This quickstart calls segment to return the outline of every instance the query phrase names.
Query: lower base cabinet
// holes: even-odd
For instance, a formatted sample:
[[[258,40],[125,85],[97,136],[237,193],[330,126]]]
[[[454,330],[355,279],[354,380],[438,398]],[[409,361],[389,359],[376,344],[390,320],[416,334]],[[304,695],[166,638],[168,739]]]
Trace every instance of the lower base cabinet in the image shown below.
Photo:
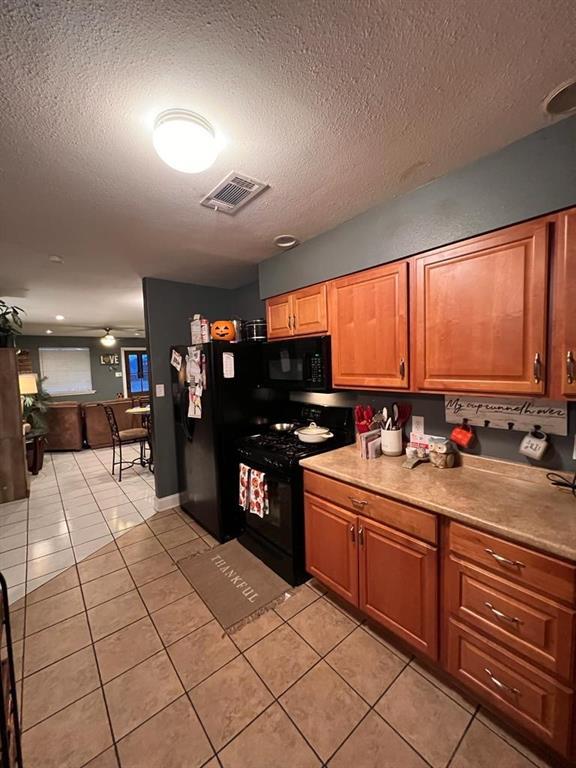
[[[573,691],[501,647],[450,618],[447,626],[446,649],[446,668],[448,672],[505,716],[562,754],[569,755],[572,726]]]
[[[438,654],[437,639],[437,570],[437,548],[367,519],[359,519],[360,609],[428,657],[436,659]]]
[[[456,522],[444,520],[440,546],[433,514],[394,501],[391,507],[387,498],[308,471],[305,476],[306,569],[325,585],[423,655],[438,663],[453,679],[520,730],[564,758],[562,764],[576,766],[576,708],[574,704],[576,673],[576,565]]]
[[[436,548],[413,537],[346,510],[306,492],[305,497],[306,569],[331,589],[430,658],[437,659],[438,653],[437,632],[438,621],[437,600],[438,569]]]

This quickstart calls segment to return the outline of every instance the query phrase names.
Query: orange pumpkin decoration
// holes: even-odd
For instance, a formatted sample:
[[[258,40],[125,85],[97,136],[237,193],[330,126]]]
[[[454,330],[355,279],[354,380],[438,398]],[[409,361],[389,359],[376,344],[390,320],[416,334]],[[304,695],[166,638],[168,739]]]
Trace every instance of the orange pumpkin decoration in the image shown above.
[[[235,340],[236,333],[235,331],[235,327],[232,321],[228,320],[219,320],[212,323],[211,328],[211,339],[218,341],[231,341]]]

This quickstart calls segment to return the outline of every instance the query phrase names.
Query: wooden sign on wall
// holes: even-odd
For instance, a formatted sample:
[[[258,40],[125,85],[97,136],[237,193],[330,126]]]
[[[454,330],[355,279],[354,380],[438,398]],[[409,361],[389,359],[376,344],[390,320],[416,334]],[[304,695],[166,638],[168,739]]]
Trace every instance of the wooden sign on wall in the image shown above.
[[[565,401],[554,401],[535,398],[494,398],[460,395],[456,396],[445,396],[445,418],[448,423],[462,423],[465,419],[469,425],[528,432],[536,427],[547,433],[567,436],[567,405]]]
[[[119,354],[105,354],[100,356],[100,365],[119,365]]]

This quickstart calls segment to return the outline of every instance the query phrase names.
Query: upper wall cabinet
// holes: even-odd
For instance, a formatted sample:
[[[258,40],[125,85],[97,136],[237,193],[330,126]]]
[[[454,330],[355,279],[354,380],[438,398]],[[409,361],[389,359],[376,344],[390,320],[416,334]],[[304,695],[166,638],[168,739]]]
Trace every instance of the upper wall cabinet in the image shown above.
[[[332,339],[333,386],[351,388],[386,388],[403,389],[408,387],[408,266],[406,262],[397,262],[332,281],[329,286],[330,328]]]
[[[558,220],[556,243],[556,257],[554,275],[554,294],[552,332],[553,339],[551,368],[552,376],[552,396],[576,397],[576,208],[559,215]]]
[[[312,335],[326,333],[328,328],[327,291],[325,283],[315,285],[290,293],[281,295],[267,300],[267,334],[269,339],[278,339],[293,336]]]
[[[483,392],[519,394],[541,394],[545,391],[546,351],[547,278],[549,243],[549,219],[539,219],[414,258],[414,363],[416,388],[428,390]]]

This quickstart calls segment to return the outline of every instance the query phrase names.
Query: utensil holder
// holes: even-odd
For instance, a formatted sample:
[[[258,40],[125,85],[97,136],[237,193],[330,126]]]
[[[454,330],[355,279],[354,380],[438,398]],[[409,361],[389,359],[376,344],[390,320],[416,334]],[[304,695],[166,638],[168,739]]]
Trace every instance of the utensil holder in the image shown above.
[[[387,456],[400,456],[403,452],[403,448],[402,429],[395,429],[389,430],[381,429],[381,439],[382,453]]]

